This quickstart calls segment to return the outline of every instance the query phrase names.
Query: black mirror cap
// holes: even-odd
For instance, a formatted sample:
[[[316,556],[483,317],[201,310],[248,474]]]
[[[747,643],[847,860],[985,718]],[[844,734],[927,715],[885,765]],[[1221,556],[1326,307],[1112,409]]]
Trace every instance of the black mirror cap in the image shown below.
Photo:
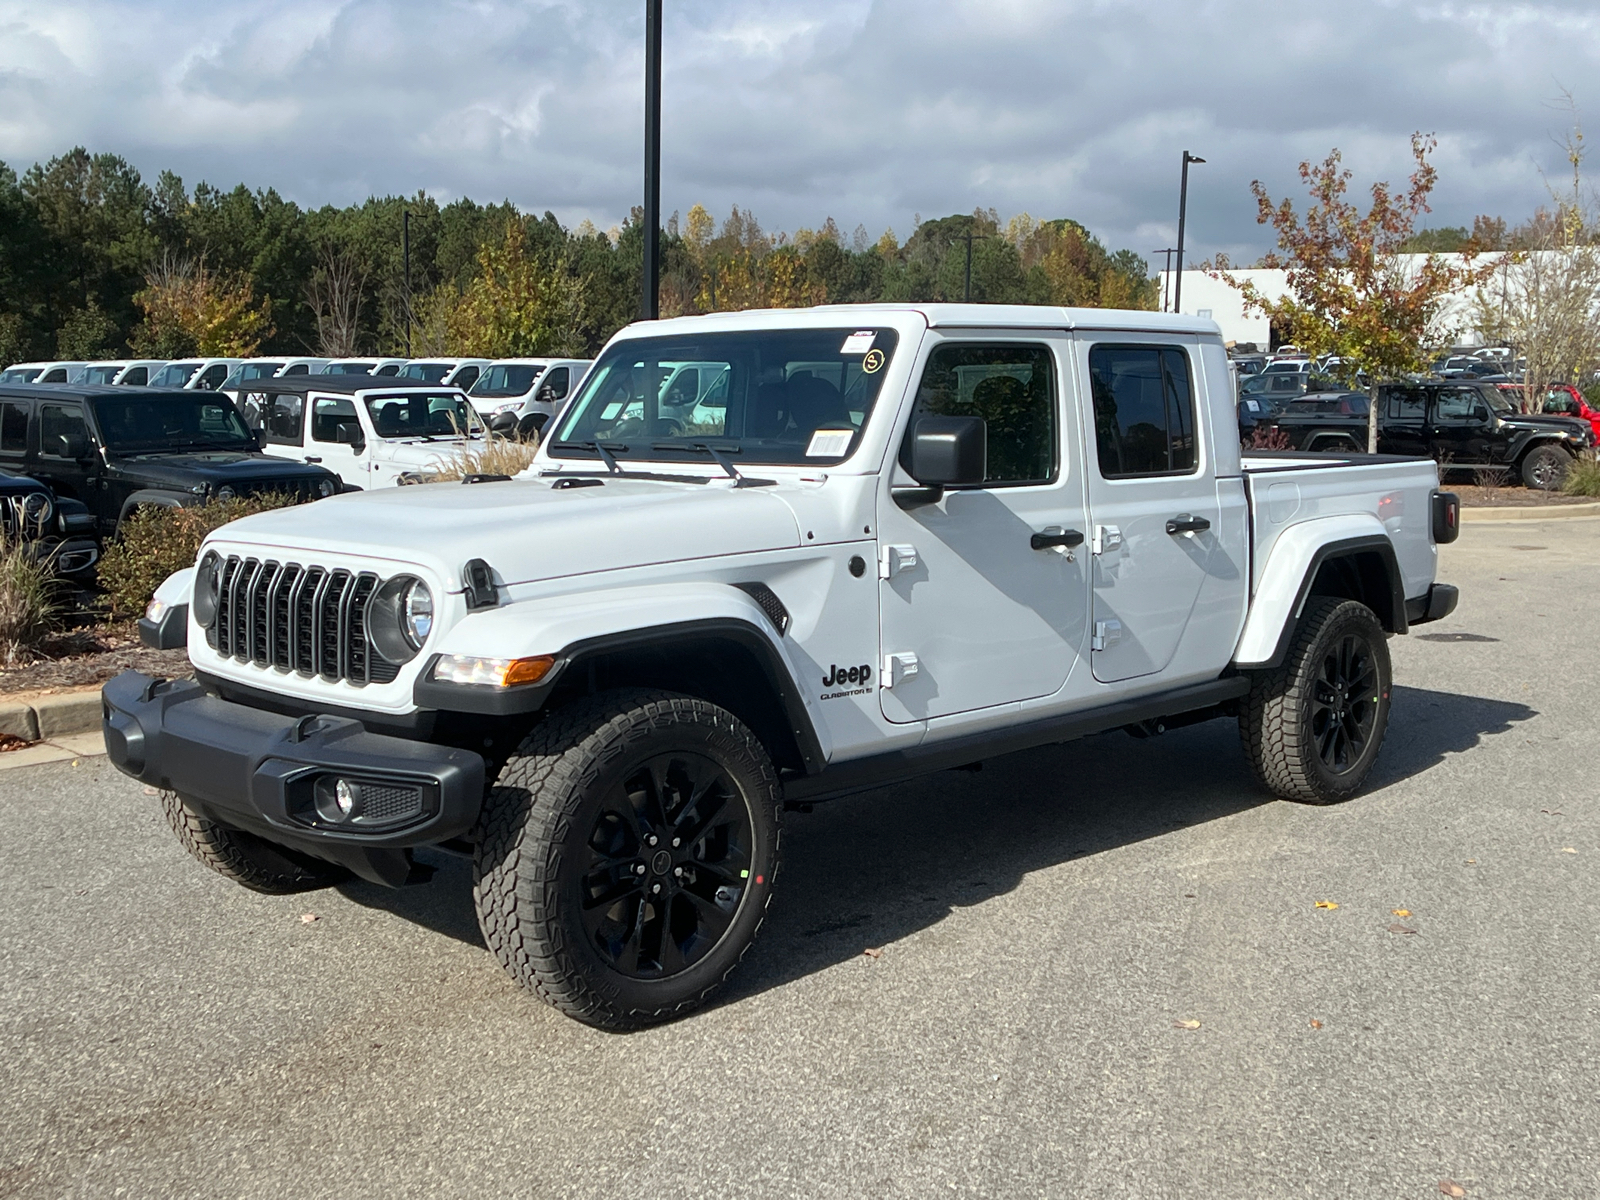
[[[910,473],[921,485],[932,487],[961,487],[981,485],[985,480],[987,453],[987,428],[984,419],[974,416],[927,416],[919,419],[914,426]]]
[[[519,419],[515,411],[506,411],[495,414],[488,423],[490,431],[500,436],[509,436],[515,433],[518,427]]]

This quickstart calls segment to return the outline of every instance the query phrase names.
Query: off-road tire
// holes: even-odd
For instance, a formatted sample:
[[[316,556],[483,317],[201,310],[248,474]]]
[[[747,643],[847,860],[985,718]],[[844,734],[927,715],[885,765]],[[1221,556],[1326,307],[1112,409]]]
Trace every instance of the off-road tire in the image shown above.
[[[1529,488],[1548,491],[1560,490],[1571,467],[1572,457],[1563,450],[1553,446],[1546,445],[1533,448],[1523,458],[1520,469],[1523,482]]]
[[[343,868],[298,853],[247,832],[230,829],[201,817],[174,791],[162,791],[161,798],[165,816],[184,848],[203,865],[248,889],[267,894],[290,894],[324,888],[349,880],[351,874]]]
[[[768,753],[752,732],[732,714],[703,700],[658,690],[622,689],[589,696],[547,716],[527,735],[501,771],[484,804],[476,836],[474,901],[484,941],[513,979],[562,1012],[594,1027],[618,1031],[637,1029],[676,1018],[704,1004],[746,955],[765,917],[778,864],[780,803],[776,774]],[[704,956],[676,974],[650,979],[633,978],[609,964],[584,929],[579,892],[595,816],[623,778],[645,762],[674,753],[692,753],[717,763],[742,792],[751,823],[751,868],[732,923]]]
[[[1381,748],[1388,721],[1392,686],[1392,673],[1385,631],[1373,611],[1359,602],[1330,597],[1312,597],[1295,629],[1284,661],[1279,667],[1254,673],[1238,719],[1243,748],[1260,783],[1281,799],[1313,804],[1333,804],[1348,798],[1361,788]],[[1347,636],[1354,636],[1369,649],[1377,678],[1373,725],[1364,747],[1345,770],[1332,769],[1322,758],[1313,721],[1314,692],[1327,658]]]

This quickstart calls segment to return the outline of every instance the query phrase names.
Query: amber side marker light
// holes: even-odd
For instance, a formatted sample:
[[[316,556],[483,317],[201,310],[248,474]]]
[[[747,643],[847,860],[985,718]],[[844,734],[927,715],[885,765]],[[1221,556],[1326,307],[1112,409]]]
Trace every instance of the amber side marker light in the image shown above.
[[[446,654],[440,657],[433,669],[432,675],[435,681],[503,688],[536,683],[542,680],[555,665],[555,657],[550,655],[516,658],[491,658]]]

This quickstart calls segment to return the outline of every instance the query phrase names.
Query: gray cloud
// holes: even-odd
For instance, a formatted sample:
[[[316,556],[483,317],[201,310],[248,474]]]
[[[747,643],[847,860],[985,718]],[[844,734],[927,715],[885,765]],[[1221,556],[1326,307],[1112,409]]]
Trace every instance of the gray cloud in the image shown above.
[[[1178,154],[1186,147],[1210,160],[1192,178],[1190,240],[1196,254],[1254,255],[1266,246],[1247,188],[1258,177],[1277,194],[1296,191],[1295,164],[1341,146],[1359,182],[1405,176],[1410,132],[1436,131],[1441,178],[1432,224],[1466,224],[1479,211],[1521,217],[1545,197],[1539,168],[1560,172],[1560,154],[1549,138],[1569,119],[1549,103],[1568,82],[1581,106],[1600,63],[1600,14],[1585,4],[1264,3],[1259,0],[992,0],[983,6],[939,0],[709,0],[666,3],[664,206],[751,207],[769,229],[819,224],[823,217],[908,234],[912,217],[984,207],[1080,218],[1111,244],[1148,250],[1174,237]],[[78,143],[124,154],[150,174],[168,165],[193,181],[273,187],[306,206],[422,188],[442,198],[502,199],[607,226],[623,218],[639,191],[642,6],[635,0],[354,0],[332,5],[314,0],[0,0],[0,157],[20,166]]]

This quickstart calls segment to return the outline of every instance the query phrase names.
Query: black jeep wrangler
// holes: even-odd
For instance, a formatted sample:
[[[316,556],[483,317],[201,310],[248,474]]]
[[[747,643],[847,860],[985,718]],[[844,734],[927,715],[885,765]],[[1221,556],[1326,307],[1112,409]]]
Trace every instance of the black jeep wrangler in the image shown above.
[[[9,472],[0,467],[0,533],[8,544],[21,544],[37,557],[53,561],[57,572],[69,579],[88,581],[99,558],[99,544],[95,536],[95,518],[80,501],[55,497],[49,488],[34,478]]]
[[[180,507],[239,496],[283,491],[306,501],[330,496],[341,490],[340,478],[323,468],[263,455],[255,436],[227,397],[213,392],[62,385],[0,385],[0,471],[28,475],[49,486],[59,500],[78,500],[92,513],[98,535],[112,536],[131,512],[143,505]]]

